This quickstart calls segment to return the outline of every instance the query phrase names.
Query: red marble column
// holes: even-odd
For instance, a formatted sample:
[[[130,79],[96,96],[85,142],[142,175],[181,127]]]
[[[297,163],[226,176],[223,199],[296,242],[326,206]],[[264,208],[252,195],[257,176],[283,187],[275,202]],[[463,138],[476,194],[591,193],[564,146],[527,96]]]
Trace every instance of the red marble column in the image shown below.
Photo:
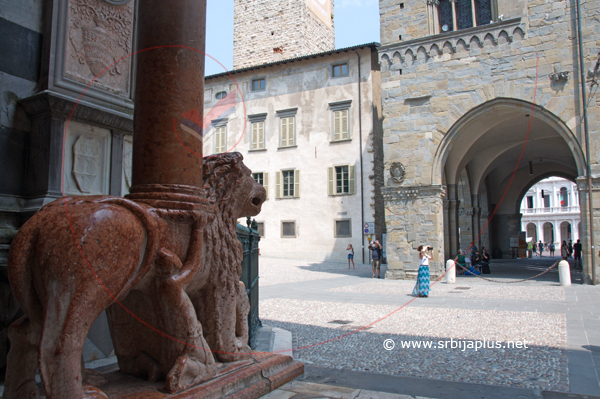
[[[137,18],[137,47],[140,51],[137,56],[134,123],[132,186],[129,198],[142,201],[147,200],[162,208],[181,208],[178,202],[193,203],[202,202],[199,189],[202,184],[202,154],[201,121],[203,113],[204,81],[204,64],[206,0],[144,0],[139,2]]]

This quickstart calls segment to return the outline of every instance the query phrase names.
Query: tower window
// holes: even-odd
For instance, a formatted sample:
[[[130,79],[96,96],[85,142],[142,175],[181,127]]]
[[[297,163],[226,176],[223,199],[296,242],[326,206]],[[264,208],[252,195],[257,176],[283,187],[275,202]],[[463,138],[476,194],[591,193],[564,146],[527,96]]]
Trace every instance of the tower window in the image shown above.
[[[440,33],[458,30],[489,24],[493,20],[492,0],[439,0],[438,11],[439,25]]]

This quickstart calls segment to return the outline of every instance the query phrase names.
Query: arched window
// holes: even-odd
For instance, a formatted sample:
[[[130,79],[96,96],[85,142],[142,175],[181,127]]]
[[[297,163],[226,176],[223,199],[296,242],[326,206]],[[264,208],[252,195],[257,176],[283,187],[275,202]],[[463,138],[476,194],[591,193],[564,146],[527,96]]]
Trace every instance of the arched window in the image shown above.
[[[439,25],[440,33],[468,28],[488,24],[494,19],[493,4],[496,0],[439,0],[438,10],[439,18]]]
[[[563,186],[560,190],[560,206],[563,207],[567,207],[569,206],[568,193],[566,188],[564,187]]]

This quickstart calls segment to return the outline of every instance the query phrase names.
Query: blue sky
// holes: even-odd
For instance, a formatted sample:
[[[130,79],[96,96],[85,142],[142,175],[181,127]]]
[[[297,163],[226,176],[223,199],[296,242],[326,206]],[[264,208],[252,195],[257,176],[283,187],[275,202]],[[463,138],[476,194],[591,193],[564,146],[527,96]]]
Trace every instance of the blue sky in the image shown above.
[[[334,12],[336,35],[336,49],[365,43],[380,41],[378,0],[334,0]],[[232,69],[233,47],[233,0],[207,0],[207,32],[206,53],[218,60],[222,66],[207,57],[204,74],[209,75],[224,72]]]

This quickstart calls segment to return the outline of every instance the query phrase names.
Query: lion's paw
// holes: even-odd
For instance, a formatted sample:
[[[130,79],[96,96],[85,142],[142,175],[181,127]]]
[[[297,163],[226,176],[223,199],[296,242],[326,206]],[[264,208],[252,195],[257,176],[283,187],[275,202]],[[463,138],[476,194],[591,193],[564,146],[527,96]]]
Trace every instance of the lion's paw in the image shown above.
[[[252,349],[239,338],[235,338],[233,347],[233,350],[228,351],[224,351],[216,354],[221,362],[231,362],[235,361],[244,360],[250,358],[252,354]]]
[[[83,399],[108,399],[108,396],[98,388],[91,386],[88,385],[84,386],[84,394]]]
[[[168,374],[166,380],[166,388],[168,392],[173,393],[179,392],[195,385],[213,376],[215,372],[215,367],[211,366],[207,367],[203,362],[188,355],[183,355],[176,360],[175,364]]]

